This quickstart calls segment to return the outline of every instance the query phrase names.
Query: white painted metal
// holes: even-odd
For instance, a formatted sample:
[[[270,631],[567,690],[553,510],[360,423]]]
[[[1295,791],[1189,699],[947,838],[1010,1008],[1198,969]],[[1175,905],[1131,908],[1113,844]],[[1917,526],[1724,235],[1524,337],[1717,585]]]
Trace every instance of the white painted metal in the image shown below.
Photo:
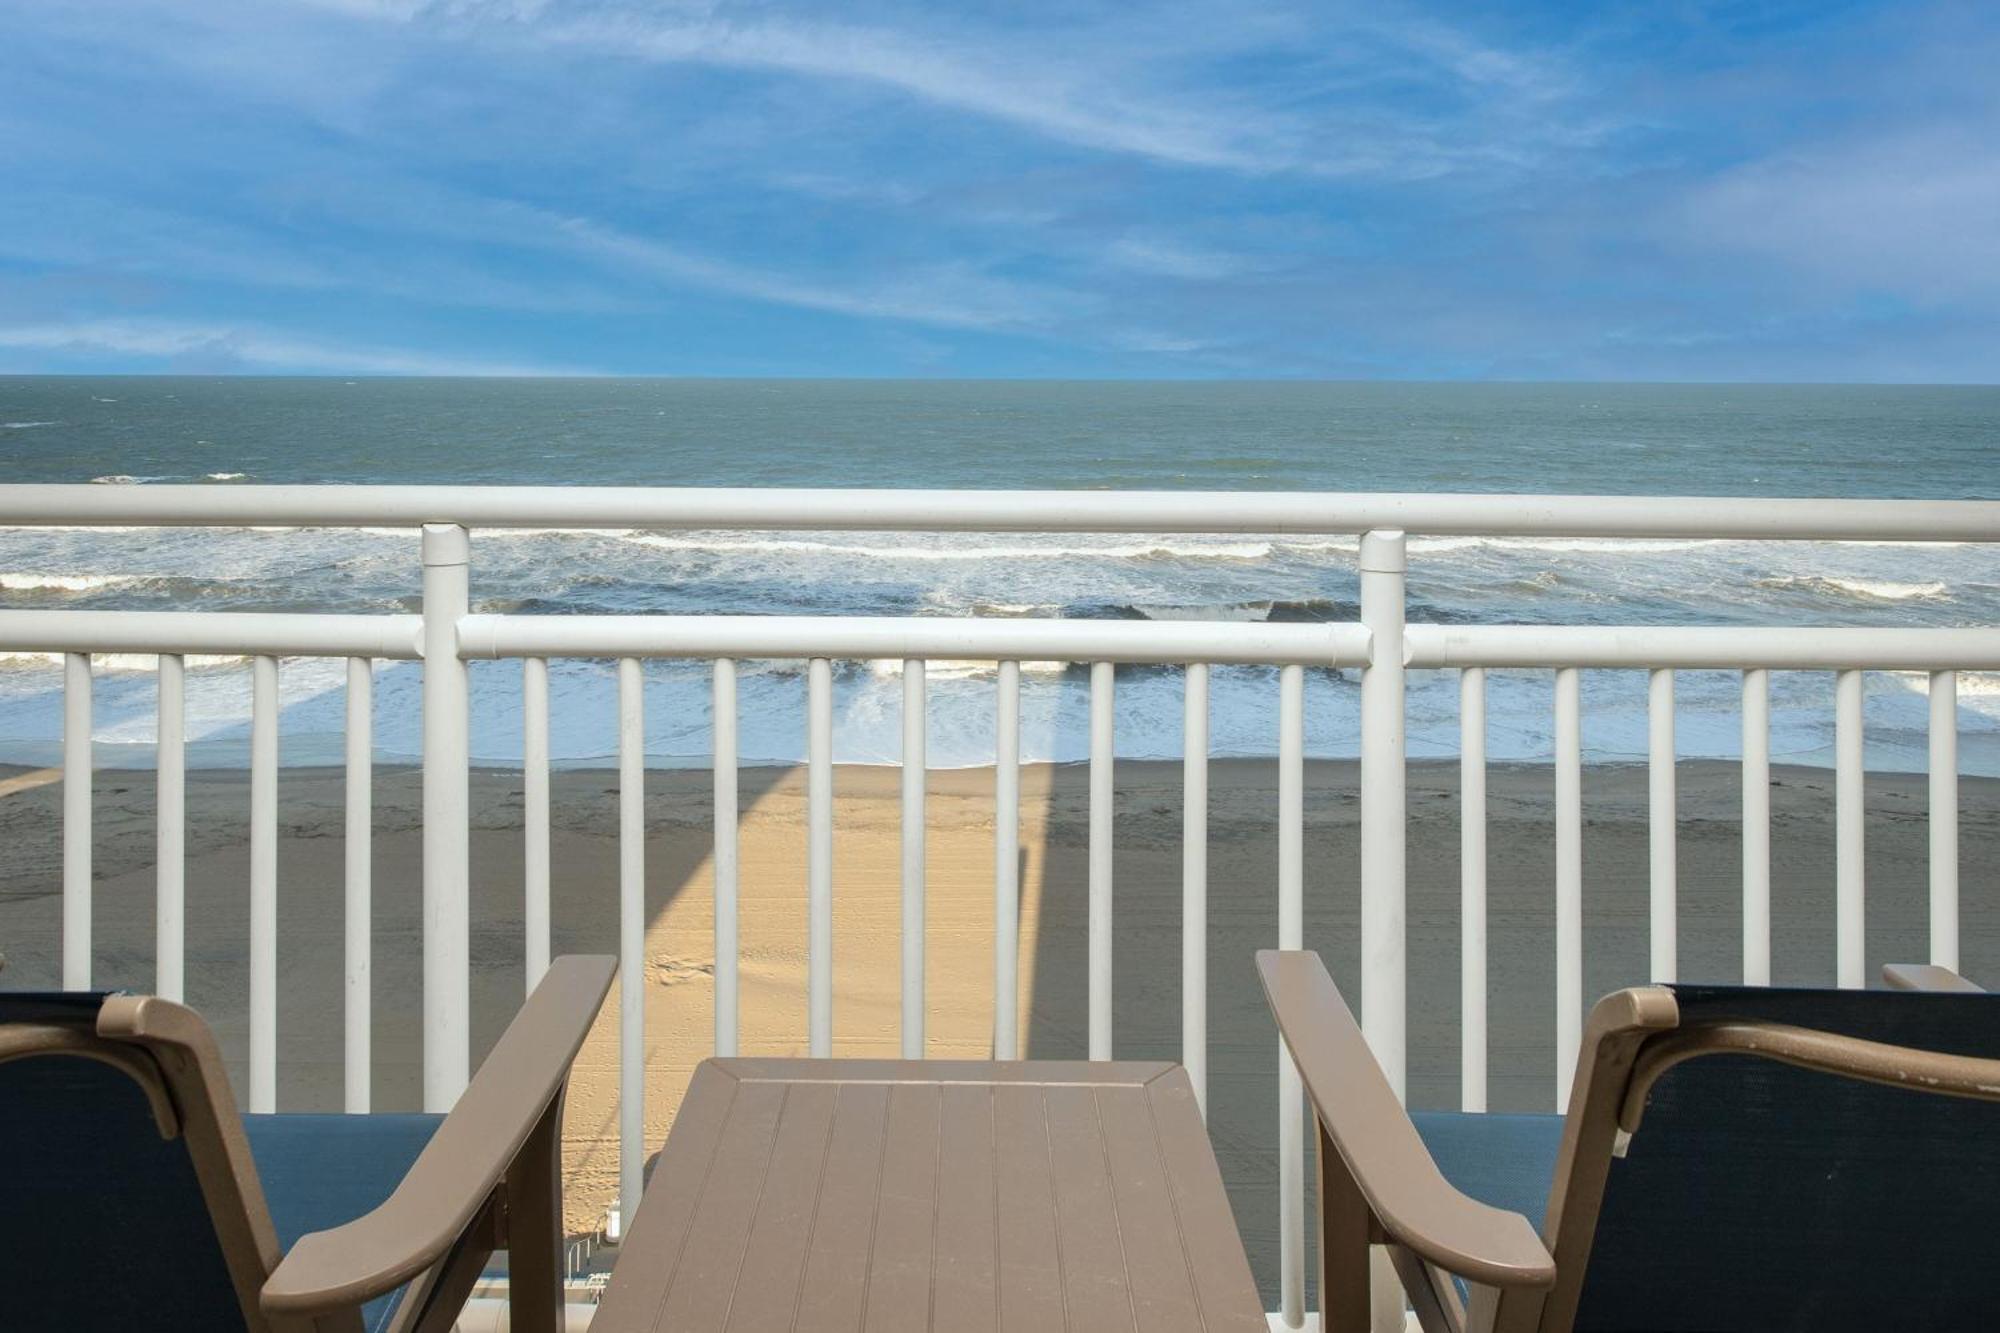
[[[252,1113],[272,1113],[276,1108],[278,930],[277,921],[277,815],[279,671],[277,658],[261,655],[254,658],[251,725],[249,1070],[248,1105]]]
[[[1554,737],[1556,848],[1556,906],[1557,1110],[1566,1111],[1580,1045],[1584,1003],[1582,987],[1582,901],[1580,673],[1576,667],[1561,668],[1555,676]]]
[[[1303,948],[1304,698],[1304,669],[1294,664],[1279,669],[1278,948],[1292,950]],[[1283,1039],[1278,1042],[1280,1253],[1280,1317],[1284,1327],[1296,1329],[1303,1325],[1305,1256],[1304,1109],[1299,1075]]]
[[[346,1113],[366,1113],[371,1109],[372,893],[372,663],[363,657],[347,659],[345,748],[344,939],[343,1032],[344,1036],[343,1105]]]
[[[1929,685],[1929,755],[1930,963],[1955,970],[1959,969],[1959,878],[1956,672],[1940,671],[1931,673]]]
[[[1672,668],[1656,668],[1649,673],[1649,734],[1650,974],[1655,983],[1673,983],[1677,973],[1677,812],[1675,712],[1675,682]]]
[[[1914,628],[1648,627],[1423,624],[1408,627],[1408,665],[1419,668],[1482,666],[1523,668],[1598,667],[1709,669],[1779,669],[2000,670],[2000,628]]]
[[[469,605],[469,539],[464,527],[429,522],[422,530],[423,592],[422,650],[423,818],[423,923],[424,1109],[432,1113],[448,1112],[467,1083],[469,1063],[469,841],[469,699],[467,670],[459,654],[459,624]]]
[[[1019,864],[1019,741],[1020,669],[1017,661],[1000,662],[996,692],[994,1016],[993,1058],[1004,1060],[1018,1059],[1018,974],[1020,869]]]
[[[92,982],[92,791],[93,783],[91,662],[88,653],[72,652],[65,654],[64,703],[62,969],[62,983],[64,990],[88,990]]]
[[[156,993],[168,1000],[183,1001],[185,986],[185,704],[184,659],[177,654],[161,654],[158,665],[158,710],[156,756]]]
[[[1089,836],[1088,847],[1088,1053],[1091,1060],[1112,1059],[1114,950],[1114,843],[1115,787],[1114,783],[1115,665],[1101,660],[1092,664],[1090,682]]]
[[[1863,754],[1863,674],[1858,670],[1841,671],[1836,678],[1836,950],[1837,984],[1845,989],[1865,987],[1865,774]]]
[[[645,744],[643,679],[640,661],[625,657],[618,662],[619,850],[619,1215],[622,1232],[639,1207],[643,1185],[645,1070]]]
[[[1771,981],[1770,782],[1769,681],[1766,669],[1747,669],[1742,676],[1742,798],[1741,830],[1743,890],[1743,980],[1746,985],[1769,985]]]
[[[547,659],[531,657],[523,660],[523,839],[524,873],[524,991],[531,995],[548,969],[551,955],[551,842],[549,697]]]
[[[825,658],[812,658],[808,667],[808,1054],[823,1058],[832,1054],[833,939],[832,880],[832,740],[831,665]]]
[[[420,657],[421,619],[411,615],[351,615],[288,613],[0,610],[0,644],[10,651],[101,653],[154,653],[248,656],[260,655],[341,657],[348,656],[410,660]]]
[[[461,625],[466,657],[565,656],[733,657],[738,659],[819,657],[855,660],[1111,661],[1168,664],[1197,660],[1226,664],[1356,664],[1366,659],[1368,635],[1360,626],[1349,624],[1217,624],[1206,622],[914,617],[751,616],[586,616],[474,615]]]
[[[925,1046],[926,779],[927,755],[926,665],[921,659],[907,659],[902,663],[901,864],[902,913],[901,932],[901,1053],[905,1059],[922,1058]]]
[[[1361,618],[1372,639],[1361,686],[1361,1020],[1365,1036],[1399,1098],[1405,1090],[1406,977],[1405,952],[1406,791],[1405,786],[1405,537],[1401,531],[1371,531],[1362,536],[1359,553]]]
[[[468,527],[968,531],[1354,533],[1386,529],[1445,535],[1551,535],[1615,537],[1940,541],[2000,540],[2000,503],[1985,501],[1873,500],[1329,492],[1012,491],[447,486],[105,486],[75,485],[0,485],[0,525],[304,526],[418,526],[445,518]]]
[[[1304,669],[1291,664],[1279,670],[1278,811],[1278,920],[1279,948],[1292,949],[1302,947],[1304,788]]]
[[[1460,783],[1461,813],[1461,1107],[1468,1112],[1486,1111],[1488,1094],[1488,1007],[1486,693],[1485,668],[1463,668],[1460,680],[1461,744]]]
[[[1207,944],[1209,669],[1204,663],[1188,664],[1184,679],[1182,997],[1182,1063],[1189,1076],[1198,1109],[1205,1117],[1208,1033],[1207,1010]]]
[[[739,844],[739,779],[737,670],[733,659],[718,659],[713,666],[712,687],[713,758],[712,763],[715,986],[714,1054],[731,1058],[738,1054],[740,1037]]]

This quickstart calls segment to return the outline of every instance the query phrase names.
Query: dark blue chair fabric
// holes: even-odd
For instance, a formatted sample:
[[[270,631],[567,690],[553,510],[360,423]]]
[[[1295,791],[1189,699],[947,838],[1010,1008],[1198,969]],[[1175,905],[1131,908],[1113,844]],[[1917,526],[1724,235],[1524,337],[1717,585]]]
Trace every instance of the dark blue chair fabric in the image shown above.
[[[125,1072],[94,1060],[66,1054],[0,1061],[0,1333],[78,1333],[85,1330],[147,1330],[151,1333],[213,1333],[245,1327],[223,1254],[183,1138],[161,1139],[144,1092]],[[242,1117],[282,1251],[302,1235],[350,1221],[384,1202],[435,1132],[442,1116],[390,1114],[362,1116],[285,1114]],[[0,1023],[58,1024],[92,1031],[105,994],[0,992]],[[395,1294],[374,1301],[363,1314],[370,1330],[386,1325]]]
[[[2000,1104],[1871,1084],[1739,1055],[1718,1055],[1681,1063],[1658,1081],[1626,1156],[1613,1160],[1575,1326],[1580,1333],[1789,1333],[1875,1333],[1900,1328],[1931,1332],[2000,1328],[1992,1275],[2000,1244]],[[1773,1021],[1934,1051],[2000,1058],[2000,995],[1912,993],[1684,986],[1675,988],[1683,1026],[1736,1019]]]
[[[1463,1193],[1485,1204],[1524,1214],[1538,1231],[1542,1225],[1564,1122],[1561,1116],[1548,1114],[1461,1113],[1412,1111],[1412,1121],[1445,1178]]]
[[[160,1333],[210,1333],[244,1328],[241,1310],[184,1140],[162,1140],[143,1091],[126,1073],[91,1059],[52,1055],[0,1062],[0,1328],[12,1333],[77,1333],[82,1330],[143,1329]]]
[[[424,1114],[388,1114],[348,1115],[294,1113],[246,1115],[242,1119],[282,1249],[287,1252],[300,1236],[352,1221],[384,1202],[427,1144],[444,1117]],[[364,1323],[371,1331],[386,1326],[397,1293],[373,1301],[364,1311]]]

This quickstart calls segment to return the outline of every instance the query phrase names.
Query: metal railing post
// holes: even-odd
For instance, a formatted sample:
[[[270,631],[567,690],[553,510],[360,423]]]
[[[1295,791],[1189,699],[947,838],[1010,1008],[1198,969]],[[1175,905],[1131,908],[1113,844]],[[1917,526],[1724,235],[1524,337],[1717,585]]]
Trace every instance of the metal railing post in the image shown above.
[[[1371,635],[1368,665],[1363,669],[1361,692],[1361,789],[1360,793],[1362,1026],[1374,1054],[1399,1097],[1405,1090],[1405,761],[1405,680],[1404,649],[1406,542],[1402,531],[1384,530],[1364,533],[1360,546],[1361,621]]]
[[[1406,539],[1402,530],[1380,530],[1363,533],[1359,550],[1361,621],[1370,634],[1368,664],[1362,672],[1360,830],[1361,874],[1361,1019],[1365,1037],[1399,1099],[1405,1095],[1406,983],[1405,940],[1406,806],[1405,623]],[[1377,1247],[1371,1258],[1371,1324],[1377,1331],[1404,1327],[1404,1299],[1386,1251]]]
[[[469,611],[469,539],[465,527],[431,522],[422,528],[423,598],[422,671],[423,795],[423,1101],[426,1112],[449,1111],[469,1079],[469,713],[467,668],[459,653],[459,622]]]

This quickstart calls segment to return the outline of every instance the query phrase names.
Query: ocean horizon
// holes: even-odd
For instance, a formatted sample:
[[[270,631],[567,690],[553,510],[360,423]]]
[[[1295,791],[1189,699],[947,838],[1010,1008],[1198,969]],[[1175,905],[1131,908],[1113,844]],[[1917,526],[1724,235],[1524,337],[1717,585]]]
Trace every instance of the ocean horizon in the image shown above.
[[[1253,382],[0,377],[0,440],[10,481],[117,485],[285,483],[1395,491],[1973,498],[2000,496],[2000,387]],[[1356,617],[1353,537],[508,530],[473,532],[474,609],[532,614],[835,614],[1330,621]],[[1417,536],[1410,542],[1409,615],[1413,622],[1722,625],[1992,625],[2000,622],[2000,550],[1971,544],[1691,542]],[[400,529],[57,530],[0,528],[0,608],[386,612],[416,610],[420,578],[415,534]],[[0,762],[47,765],[61,755],[61,671],[48,655],[0,654]],[[894,763],[899,751],[900,663],[836,664],[834,755],[842,763]],[[558,764],[599,764],[616,752],[615,677],[609,661],[551,663],[552,746]],[[247,762],[249,673],[241,659],[191,659],[188,678],[189,763],[230,768]],[[932,663],[929,747],[936,768],[993,761],[991,665]],[[710,733],[706,663],[648,663],[647,758],[666,767],[707,763]],[[283,665],[281,747],[287,765],[340,762],[344,663],[303,658]],[[743,763],[796,763],[805,748],[802,663],[742,664]],[[151,657],[99,657],[94,720],[100,765],[150,764],[155,690]],[[1063,762],[1086,754],[1087,680],[1077,667],[1024,664],[1022,758]],[[1276,754],[1276,670],[1218,667],[1212,681],[1211,753],[1224,758]],[[1116,747],[1121,758],[1177,758],[1182,750],[1179,670],[1119,669]],[[1866,717],[1870,767],[1918,772],[1926,765],[1926,680],[1918,673],[1870,673]],[[1551,672],[1491,672],[1488,751],[1494,761],[1545,761],[1551,753]],[[1598,763],[1646,757],[1645,672],[1584,672],[1584,753]],[[1828,764],[1834,723],[1830,672],[1772,673],[1773,759]],[[1684,757],[1735,757],[1741,736],[1735,673],[1681,672],[1677,738]],[[473,663],[472,758],[482,765],[520,760],[520,665]],[[1343,758],[1358,750],[1358,675],[1332,669],[1307,673],[1307,754]],[[413,760],[419,748],[417,665],[377,664],[375,743],[382,761]],[[1456,673],[1411,673],[1409,753],[1419,760],[1458,752]],[[1968,672],[1960,677],[1961,767],[2000,774],[2000,676]]]

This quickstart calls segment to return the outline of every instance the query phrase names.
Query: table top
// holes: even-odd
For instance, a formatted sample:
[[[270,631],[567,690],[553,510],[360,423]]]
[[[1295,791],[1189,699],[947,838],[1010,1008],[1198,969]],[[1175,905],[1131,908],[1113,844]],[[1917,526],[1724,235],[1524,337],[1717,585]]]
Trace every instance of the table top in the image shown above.
[[[720,1333],[724,1330],[1171,1330],[1267,1330],[1266,1320],[1187,1075],[1168,1063],[711,1059],[697,1069],[592,1323],[593,1333]]]

